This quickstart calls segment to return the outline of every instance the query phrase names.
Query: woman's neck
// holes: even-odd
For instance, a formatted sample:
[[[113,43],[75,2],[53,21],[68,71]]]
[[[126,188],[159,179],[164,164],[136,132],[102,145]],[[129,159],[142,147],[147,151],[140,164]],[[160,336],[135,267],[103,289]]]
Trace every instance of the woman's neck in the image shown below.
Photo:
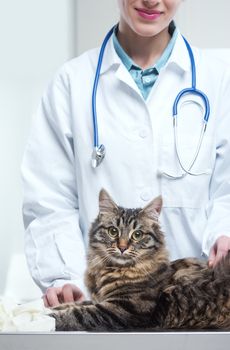
[[[167,28],[158,34],[152,37],[144,37],[140,36],[131,30],[131,28],[125,24],[120,23],[118,28],[117,37],[122,47],[135,63],[143,69],[145,69],[153,65],[161,56],[163,52],[167,46],[171,38]]]

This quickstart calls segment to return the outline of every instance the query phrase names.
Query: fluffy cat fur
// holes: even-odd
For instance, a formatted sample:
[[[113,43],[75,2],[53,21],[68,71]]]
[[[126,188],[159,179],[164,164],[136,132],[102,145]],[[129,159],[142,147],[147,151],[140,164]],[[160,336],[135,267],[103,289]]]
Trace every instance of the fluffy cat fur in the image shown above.
[[[203,329],[207,328],[230,329],[230,252],[215,269],[208,268],[207,263],[194,259],[180,259],[170,263],[158,219],[162,204],[161,196],[155,199],[142,209],[128,209],[118,206],[105,190],[101,190],[99,197],[99,213],[90,230],[90,238],[88,256],[88,266],[85,278],[85,282],[91,295],[91,300],[80,304],[76,303],[63,304],[53,309],[52,315],[56,320],[56,331],[117,331],[167,329]]]

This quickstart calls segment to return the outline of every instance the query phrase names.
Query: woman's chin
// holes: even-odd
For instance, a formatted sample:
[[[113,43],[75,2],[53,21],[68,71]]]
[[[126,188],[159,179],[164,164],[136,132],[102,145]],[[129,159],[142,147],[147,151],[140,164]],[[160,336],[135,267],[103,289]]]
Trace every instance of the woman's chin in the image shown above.
[[[135,26],[133,29],[134,32],[139,36],[143,38],[150,38],[155,36],[161,32],[161,28],[159,26],[147,24],[140,23],[140,24]]]

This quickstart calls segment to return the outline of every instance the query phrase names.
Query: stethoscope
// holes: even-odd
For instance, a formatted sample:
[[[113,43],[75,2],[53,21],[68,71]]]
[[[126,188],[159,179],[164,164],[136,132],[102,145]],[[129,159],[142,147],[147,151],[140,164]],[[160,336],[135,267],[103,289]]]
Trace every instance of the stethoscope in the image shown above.
[[[177,179],[182,178],[187,175],[197,176],[207,174],[207,172],[195,173],[191,171],[198,157],[202,144],[206,130],[210,114],[210,106],[208,98],[205,93],[201,91],[196,88],[196,68],[194,56],[191,47],[185,38],[183,37],[185,43],[187,48],[191,64],[191,87],[184,89],[178,93],[174,102],[172,112],[173,120],[174,138],[176,154],[179,164],[183,172],[180,176],[176,176],[163,172],[161,174],[168,177],[172,179]],[[186,167],[184,166],[180,155],[178,141],[178,107],[180,102],[180,107],[185,104],[189,103],[191,102],[196,103],[202,111],[203,115],[203,123],[195,153],[191,160],[190,164]],[[94,139],[94,147],[92,157],[92,167],[95,168],[99,166],[102,162],[105,156],[106,150],[103,144],[99,145],[97,117],[96,103],[97,91],[103,58],[105,49],[108,42],[110,38],[114,31],[114,26],[108,33],[105,38],[102,44],[99,55],[93,88],[92,99],[92,113],[93,117]],[[186,95],[195,95],[199,97],[203,103],[203,104],[197,101],[193,101],[191,98],[184,101],[181,99]]]

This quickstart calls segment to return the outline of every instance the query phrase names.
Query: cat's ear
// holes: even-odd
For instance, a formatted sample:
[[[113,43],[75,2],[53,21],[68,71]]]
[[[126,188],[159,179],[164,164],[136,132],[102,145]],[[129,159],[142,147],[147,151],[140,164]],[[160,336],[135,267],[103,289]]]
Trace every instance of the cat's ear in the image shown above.
[[[158,196],[143,208],[140,212],[140,214],[145,215],[154,220],[158,220],[158,218],[160,214],[162,207],[163,202],[162,197],[163,196]]]
[[[100,214],[106,214],[117,213],[118,209],[117,205],[116,204],[105,189],[102,188],[99,194],[99,210]]]

